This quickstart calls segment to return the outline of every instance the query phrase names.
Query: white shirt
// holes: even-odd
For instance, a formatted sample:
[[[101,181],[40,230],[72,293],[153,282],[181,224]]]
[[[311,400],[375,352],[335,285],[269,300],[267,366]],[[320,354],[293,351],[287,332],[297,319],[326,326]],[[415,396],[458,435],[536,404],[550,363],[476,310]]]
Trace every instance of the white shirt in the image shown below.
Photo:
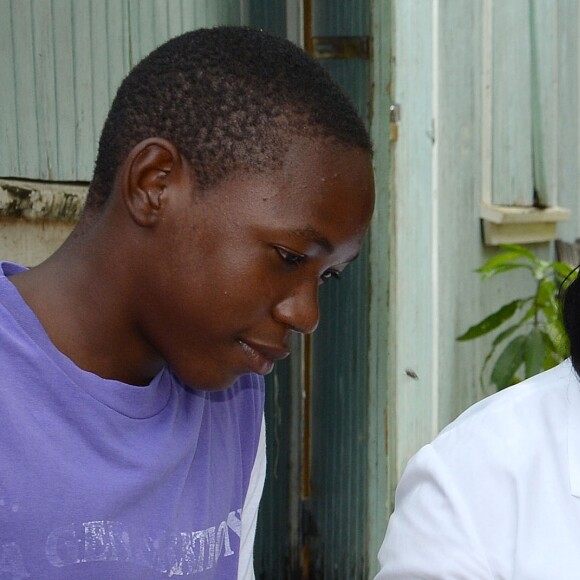
[[[375,580],[413,579],[468,580],[580,580],[580,384],[570,362],[566,361],[557,367],[490,397],[470,408],[410,460],[397,489],[395,506],[379,556],[381,570]]]
[[[258,515],[260,501],[264,487],[266,472],[266,451],[265,428],[265,421],[263,416],[257,452],[251,474],[247,493],[242,511],[240,543],[240,555],[238,571],[238,580],[254,580],[253,551]]]

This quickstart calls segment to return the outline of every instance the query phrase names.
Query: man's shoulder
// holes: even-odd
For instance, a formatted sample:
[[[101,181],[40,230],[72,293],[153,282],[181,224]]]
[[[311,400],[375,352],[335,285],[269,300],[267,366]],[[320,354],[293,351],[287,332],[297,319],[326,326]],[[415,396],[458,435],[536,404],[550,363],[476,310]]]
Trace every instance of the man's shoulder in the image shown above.
[[[546,434],[561,431],[566,422],[570,396],[578,396],[579,382],[571,363],[568,359],[556,367],[488,397],[470,407],[442,431],[432,444],[437,449],[443,449],[448,447],[490,444],[517,449],[524,440],[528,446],[531,440],[544,438]]]

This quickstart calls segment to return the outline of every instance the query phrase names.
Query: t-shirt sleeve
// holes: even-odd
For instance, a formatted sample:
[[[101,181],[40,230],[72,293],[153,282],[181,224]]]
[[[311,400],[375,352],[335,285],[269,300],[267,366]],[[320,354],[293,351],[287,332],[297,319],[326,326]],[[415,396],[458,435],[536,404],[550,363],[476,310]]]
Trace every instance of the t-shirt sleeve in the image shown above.
[[[238,580],[251,580],[255,579],[253,565],[253,550],[258,514],[259,505],[263,490],[266,473],[265,421],[263,416],[256,456],[250,477],[248,489],[244,503],[241,522],[240,555],[238,573]]]
[[[409,463],[397,488],[394,512],[390,520],[384,541],[379,552],[380,571],[374,580],[407,580],[414,578],[425,580],[492,580],[494,576],[491,571],[469,509],[453,477],[437,452],[431,445],[426,445]]]

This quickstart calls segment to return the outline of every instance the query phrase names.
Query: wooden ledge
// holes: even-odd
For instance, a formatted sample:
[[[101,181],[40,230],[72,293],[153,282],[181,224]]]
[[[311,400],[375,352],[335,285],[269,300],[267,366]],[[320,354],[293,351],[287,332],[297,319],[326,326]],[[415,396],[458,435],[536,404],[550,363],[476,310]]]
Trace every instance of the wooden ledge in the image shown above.
[[[69,222],[77,221],[80,215],[86,199],[88,185],[78,184],[49,183],[35,181],[0,179],[0,218],[18,218],[31,221],[35,220]]]
[[[556,226],[558,222],[569,220],[570,210],[558,206],[554,206],[543,209],[532,207],[502,206],[490,204],[483,202],[481,208],[484,244],[492,246],[503,244],[525,244],[552,241],[557,238]]]

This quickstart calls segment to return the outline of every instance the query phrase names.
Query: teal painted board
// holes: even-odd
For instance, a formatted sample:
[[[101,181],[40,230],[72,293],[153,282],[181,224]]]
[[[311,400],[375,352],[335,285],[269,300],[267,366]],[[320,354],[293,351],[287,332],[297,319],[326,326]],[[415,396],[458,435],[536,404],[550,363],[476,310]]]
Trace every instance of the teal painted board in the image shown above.
[[[75,86],[75,57],[76,53],[72,50],[57,50],[57,46],[73,47],[74,29],[73,14],[74,6],[67,0],[53,0],[50,16],[46,21],[47,26],[45,44],[52,44],[54,58],[47,70],[53,69],[54,95],[54,103],[48,103],[47,110],[42,116],[51,119],[50,110],[54,105],[55,113],[53,117],[55,136],[54,141],[47,146],[47,150],[56,149],[56,170],[66,175],[76,175],[77,169],[77,107],[77,101],[71,111],[69,95],[70,88]]]
[[[240,1],[236,0],[3,0],[0,4],[0,23],[2,55],[0,59],[0,133],[3,137],[0,147],[0,176],[62,181],[88,181],[91,177],[100,132],[111,102],[120,83],[131,67],[155,47],[172,36],[198,27],[240,23]]]
[[[0,79],[4,81],[0,83],[0,157],[5,167],[18,168],[18,126],[15,113],[17,105],[15,77],[15,53],[11,31],[13,27],[11,6],[0,4]]]
[[[246,11],[243,22],[246,25],[256,28],[261,29],[281,37],[286,37],[286,0],[246,0]]]
[[[347,271],[340,282],[322,287],[320,297],[321,323],[313,338],[311,412],[311,496],[305,500],[304,540],[310,555],[309,572],[312,578],[360,579],[368,577],[371,564],[368,552],[367,500],[368,496],[368,375],[370,278],[368,244],[364,245],[360,258]],[[366,0],[322,0],[313,3],[312,33],[314,37],[335,36],[370,36],[370,3]],[[370,64],[364,59],[325,59],[320,62],[348,93],[364,118],[368,121],[370,109]]]
[[[438,291],[437,310],[441,313],[436,331],[439,337],[437,386],[438,391],[437,428],[442,428],[482,395],[479,388],[479,359],[472,354],[476,344],[457,343],[454,338],[486,314],[481,294],[488,294],[492,289],[482,285],[474,269],[483,263],[484,258],[481,241],[479,209],[481,199],[482,161],[482,105],[481,100],[483,77],[481,60],[483,33],[480,3],[451,0],[441,0],[436,25],[438,29],[438,101],[436,135],[438,146],[437,154],[439,219],[436,225],[438,241],[437,247]]]
[[[370,4],[369,0],[345,0],[332,2],[331,0],[313,0],[312,27],[314,36],[368,36],[370,33]]]
[[[37,115],[35,95],[35,84],[34,57],[36,50],[31,23],[32,19],[31,1],[23,0],[16,10],[12,2],[3,2],[1,6],[2,16],[0,20],[11,23],[6,37],[12,48],[12,62],[2,61],[4,67],[0,71],[0,101],[2,108],[2,127],[6,123],[5,119],[12,118],[16,129],[10,142],[3,141],[2,148],[16,148],[17,158],[0,150],[0,174],[7,176],[16,176],[24,173],[37,171],[40,164],[39,145],[37,134]],[[8,161],[12,161],[12,165],[4,166]]]
[[[559,7],[558,22],[558,124],[557,130],[558,196],[558,204],[571,210],[571,220],[558,226],[558,236],[568,241],[573,241],[580,236],[580,165],[577,161],[580,157],[580,131],[579,127],[580,91],[580,68],[578,64],[580,60],[580,4],[575,0],[561,0],[557,3]]]
[[[372,13],[371,18],[373,45],[373,57],[371,61],[372,101],[371,133],[374,147],[374,166],[376,182],[375,210],[369,233],[369,327],[368,418],[367,471],[369,484],[367,490],[367,549],[370,578],[378,571],[377,555],[391,509],[394,484],[391,477],[388,429],[394,423],[392,414],[395,406],[388,404],[394,391],[393,382],[389,374],[389,273],[391,203],[391,162],[392,148],[389,110],[391,103],[391,80],[392,6],[390,0],[375,0],[371,6]]]
[[[53,180],[59,172],[58,145],[58,112],[56,108],[56,81],[55,68],[57,57],[60,61],[60,54],[54,54],[57,52],[53,40],[52,28],[53,18],[52,10],[53,6],[52,2],[47,1],[33,4],[32,32],[36,48],[33,61],[37,104],[37,119],[38,143],[40,158],[45,165],[43,179]]]
[[[289,458],[291,454],[289,433],[291,416],[289,411],[293,403],[290,378],[290,361],[286,360],[277,364],[274,372],[266,378],[266,402],[265,407],[267,459],[267,475],[262,500],[260,506],[257,530],[254,549],[254,568],[257,579],[267,580],[272,579],[297,578],[297,561],[292,562],[291,557],[290,537],[289,488],[291,477]]]
[[[390,280],[389,312],[390,334],[394,338],[390,346],[389,359],[391,366],[389,377],[393,380],[395,392],[390,404],[395,406],[395,423],[390,428],[391,478],[397,480],[410,456],[434,435],[434,398],[436,394],[434,358],[436,286],[434,282],[436,270],[432,257],[437,243],[434,230],[434,219],[438,209],[433,180],[433,87],[434,45],[433,4],[431,0],[408,1],[395,2],[393,13],[393,100],[401,106],[397,140],[393,147],[393,198],[391,202],[390,238],[393,243],[389,254]]]
[[[310,548],[312,577],[346,579],[368,577],[369,567],[366,541],[367,519],[367,450],[368,440],[367,423],[368,331],[369,271],[367,246],[356,264],[351,266],[340,282],[323,289],[321,296],[321,322],[313,343],[311,438],[311,477],[312,495],[304,504],[307,515],[305,544]]]
[[[557,154],[558,150],[557,142],[558,136],[558,92],[559,88],[558,69],[558,17],[559,3],[548,0],[534,0],[530,5],[530,17],[531,37],[530,42],[531,68],[532,122],[533,166],[535,201],[542,205],[557,205],[558,196]]]
[[[492,43],[493,86],[492,95],[493,119],[493,141],[492,180],[493,202],[502,205],[533,205],[532,137],[531,122],[532,117],[531,80],[530,1],[526,0],[510,0],[506,2],[493,2]]]

